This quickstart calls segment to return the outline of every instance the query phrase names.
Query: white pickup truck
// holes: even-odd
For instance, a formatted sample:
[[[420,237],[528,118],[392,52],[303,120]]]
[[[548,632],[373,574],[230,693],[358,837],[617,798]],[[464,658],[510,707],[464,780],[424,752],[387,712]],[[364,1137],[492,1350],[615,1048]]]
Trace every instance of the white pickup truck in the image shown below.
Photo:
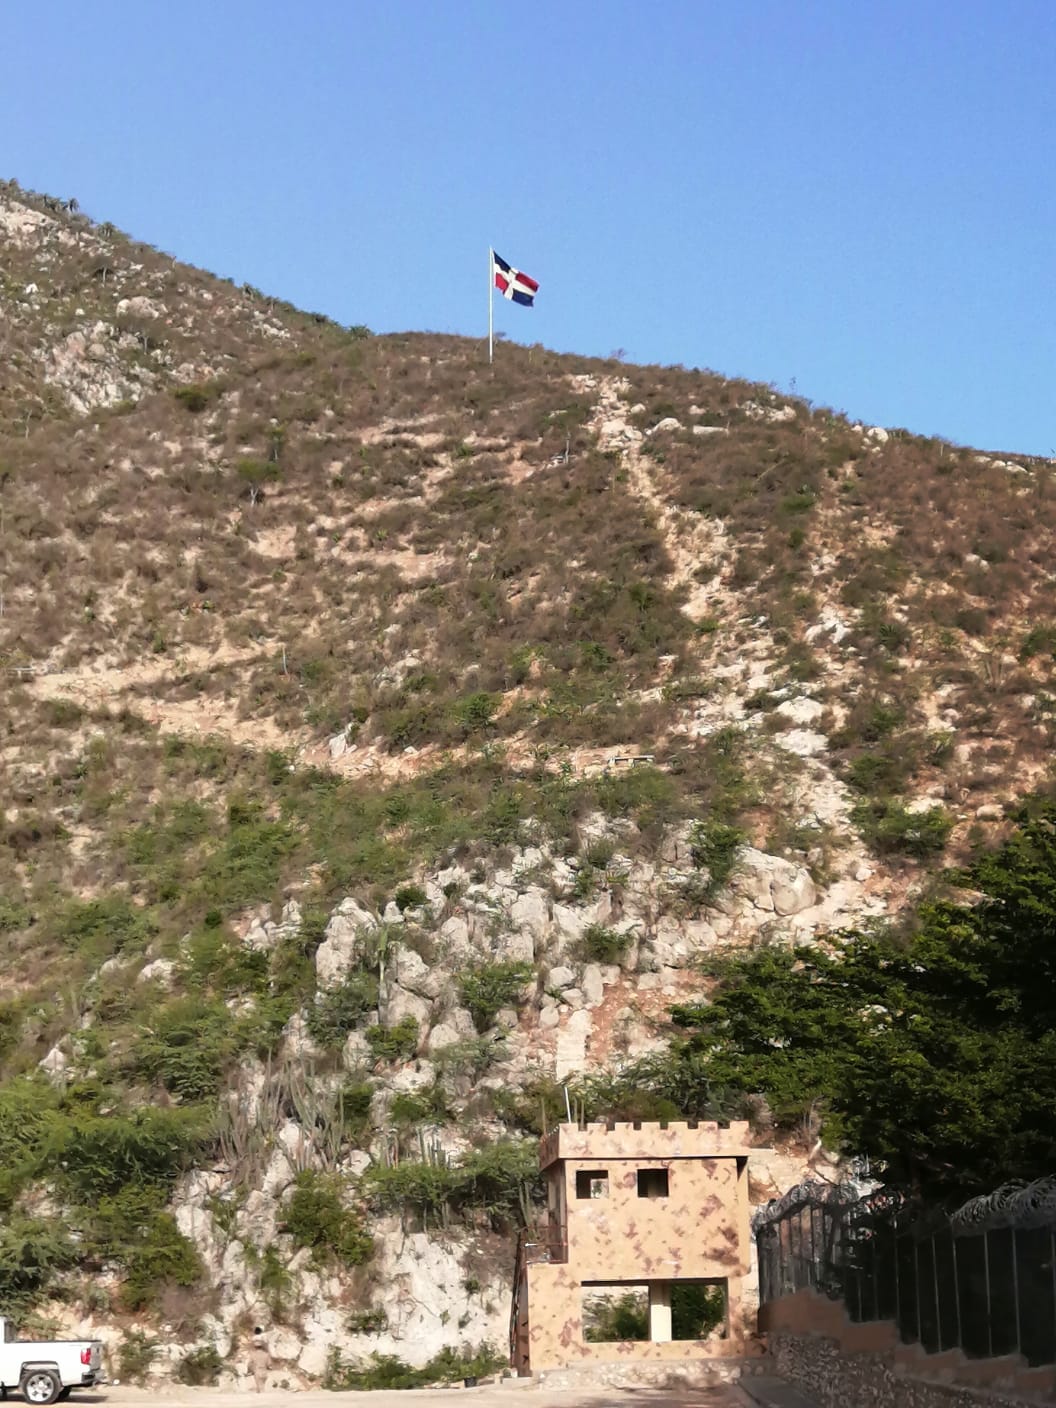
[[[0,1399],[5,1398],[9,1389],[18,1389],[28,1403],[35,1405],[49,1405],[60,1399],[66,1399],[74,1388],[90,1387],[103,1380],[102,1347],[101,1341],[22,1341],[17,1339],[15,1329],[9,1320],[0,1316]]]

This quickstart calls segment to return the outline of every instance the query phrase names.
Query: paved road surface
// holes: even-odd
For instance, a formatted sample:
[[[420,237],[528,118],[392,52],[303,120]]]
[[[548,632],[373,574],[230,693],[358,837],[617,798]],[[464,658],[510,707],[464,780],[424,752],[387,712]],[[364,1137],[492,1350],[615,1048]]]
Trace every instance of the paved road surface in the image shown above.
[[[269,1391],[261,1394],[205,1388],[187,1388],[174,1385],[151,1391],[123,1386],[71,1396],[71,1408],[164,1408],[344,1408],[351,1403],[360,1408],[455,1408],[566,1408],[729,1408],[746,1408],[750,1401],[734,1386],[673,1391],[654,1389],[583,1389],[558,1391],[539,1388],[525,1381],[469,1389],[348,1392],[336,1393],[318,1389],[296,1392]],[[15,1396],[8,1403],[20,1404]]]

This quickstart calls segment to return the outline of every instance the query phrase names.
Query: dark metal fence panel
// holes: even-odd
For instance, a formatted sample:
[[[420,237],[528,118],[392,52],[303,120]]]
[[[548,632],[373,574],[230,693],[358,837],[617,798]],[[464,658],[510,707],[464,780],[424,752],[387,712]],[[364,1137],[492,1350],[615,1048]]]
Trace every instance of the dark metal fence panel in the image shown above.
[[[895,1264],[899,1287],[899,1310],[896,1322],[901,1339],[909,1344],[920,1340],[921,1328],[919,1310],[919,1284],[917,1272],[916,1243],[911,1236],[896,1236],[894,1240]]]
[[[1009,1228],[999,1228],[986,1231],[990,1286],[991,1354],[998,1356],[1018,1353],[1018,1319],[1016,1307],[1016,1270],[1014,1262],[1014,1236]]]
[[[781,1294],[790,1294],[796,1290],[794,1279],[794,1265],[791,1253],[791,1227],[788,1220],[783,1220],[779,1225],[779,1243],[778,1280]]]
[[[895,1229],[892,1225],[878,1222],[874,1234],[874,1268],[876,1287],[875,1318],[897,1320],[899,1311],[898,1280],[895,1261],[896,1243]]]
[[[1019,1291],[1020,1349],[1030,1365],[1035,1366],[1047,1363],[1056,1329],[1056,1260],[1054,1256],[1056,1237],[1052,1229],[1030,1228],[1015,1230]]]
[[[918,1291],[918,1314],[920,1329],[920,1342],[927,1352],[934,1353],[940,1350],[939,1308],[936,1290],[936,1265],[934,1253],[934,1237],[927,1237],[919,1240],[914,1239],[916,1276]]]
[[[957,1267],[957,1284],[960,1308],[961,1332],[960,1346],[969,1357],[988,1357],[991,1353],[986,1244],[984,1236],[953,1238]]]
[[[932,1240],[935,1271],[937,1309],[939,1324],[939,1349],[944,1350],[960,1347],[961,1337],[958,1289],[957,1285],[955,1240],[949,1227],[935,1233]]]
[[[881,1190],[863,1196],[859,1187],[806,1183],[758,1212],[753,1223],[757,1239],[761,1298],[765,1302],[807,1287],[842,1301],[853,1321],[893,1319],[903,1342],[919,1342],[930,1353],[959,1347],[972,1358],[1020,1353],[1031,1366],[1056,1362],[1056,1181],[1056,1177],[1027,1185],[1007,1185],[985,1198],[976,1198],[953,1214],[910,1204]]]

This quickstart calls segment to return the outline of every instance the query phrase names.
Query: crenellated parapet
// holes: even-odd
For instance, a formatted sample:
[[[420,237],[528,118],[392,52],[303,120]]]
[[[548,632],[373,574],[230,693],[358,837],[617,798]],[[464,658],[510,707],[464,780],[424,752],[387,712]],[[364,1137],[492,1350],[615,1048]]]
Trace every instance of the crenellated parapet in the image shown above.
[[[562,1123],[542,1138],[539,1151],[540,1165],[542,1170],[559,1160],[588,1160],[607,1161],[623,1159],[658,1161],[672,1159],[747,1158],[751,1151],[747,1121],[735,1121],[726,1126],[713,1122],[680,1121],[656,1122],[627,1122]]]

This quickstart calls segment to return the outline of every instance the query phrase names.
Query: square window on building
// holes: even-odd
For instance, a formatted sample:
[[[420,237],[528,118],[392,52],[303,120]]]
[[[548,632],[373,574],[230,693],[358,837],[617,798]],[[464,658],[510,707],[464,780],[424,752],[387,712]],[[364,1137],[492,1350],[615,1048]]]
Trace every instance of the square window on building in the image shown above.
[[[576,1199],[603,1198],[608,1196],[608,1170],[577,1170],[576,1175]]]
[[[666,1198],[669,1193],[669,1173],[666,1168],[638,1169],[637,1178],[637,1190],[639,1198]]]

